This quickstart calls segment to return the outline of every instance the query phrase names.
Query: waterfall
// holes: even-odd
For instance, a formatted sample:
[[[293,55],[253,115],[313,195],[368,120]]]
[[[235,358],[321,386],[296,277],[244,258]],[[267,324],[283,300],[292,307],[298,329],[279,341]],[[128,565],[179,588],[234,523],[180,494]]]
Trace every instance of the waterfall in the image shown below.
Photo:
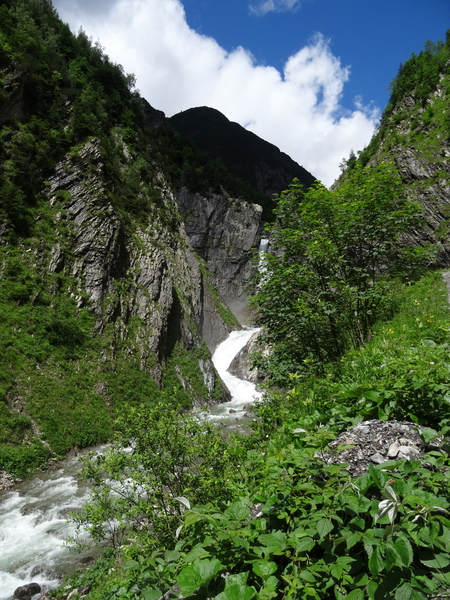
[[[267,238],[262,238],[260,242],[259,250],[260,254],[262,252],[266,252],[268,251],[269,241]]]
[[[260,329],[242,329],[244,330],[234,331],[230,333],[228,338],[217,347],[212,358],[215,367],[223,381],[231,393],[231,400],[211,407],[208,412],[211,420],[218,420],[231,419],[235,422],[241,420],[246,410],[243,408],[248,404],[261,397],[261,393],[257,391],[253,383],[239,379],[228,372],[229,367],[231,362],[236,355],[247,343],[254,333],[258,332]]]
[[[262,238],[260,244],[258,252],[259,252],[259,261],[258,268],[259,272],[262,276],[260,281],[258,284],[258,290],[262,282],[263,284],[267,278],[266,272],[267,268],[264,259],[264,255],[267,253],[269,245],[269,240],[266,238]]]

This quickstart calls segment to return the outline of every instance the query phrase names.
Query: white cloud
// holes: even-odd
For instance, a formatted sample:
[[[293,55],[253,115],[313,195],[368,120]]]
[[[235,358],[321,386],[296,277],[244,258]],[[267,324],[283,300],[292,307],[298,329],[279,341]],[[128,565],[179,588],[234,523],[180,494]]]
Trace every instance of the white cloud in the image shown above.
[[[303,48],[288,59],[282,72],[270,66],[259,65],[249,51],[241,47],[228,52],[213,39],[199,34],[188,27],[180,0],[118,0],[110,6],[107,19],[92,10],[89,4],[75,4],[66,0],[53,0],[64,21],[68,20],[75,31],[82,23],[87,34],[99,40],[113,60],[122,64],[127,72],[135,73],[141,94],[155,107],[162,110],[169,116],[195,106],[211,106],[278,147],[328,185],[340,174],[339,163],[352,150],[362,149],[370,140],[379,111],[364,107],[359,97],[352,111],[345,111],[339,104],[343,88],[350,75],[349,70],[331,53],[328,41],[318,34]]]
[[[250,4],[249,7],[250,12],[259,16],[263,16],[270,12],[284,12],[294,10],[300,7],[301,0],[259,0],[259,2],[255,4]]]

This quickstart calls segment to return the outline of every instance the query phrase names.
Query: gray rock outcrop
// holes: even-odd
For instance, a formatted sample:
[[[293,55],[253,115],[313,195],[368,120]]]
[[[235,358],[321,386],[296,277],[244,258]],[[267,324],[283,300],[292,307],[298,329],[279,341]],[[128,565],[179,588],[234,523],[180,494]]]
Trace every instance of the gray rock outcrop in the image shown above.
[[[419,460],[426,450],[426,446],[420,434],[422,427],[409,422],[371,420],[362,422],[341,434],[327,446],[331,449],[322,451],[321,456],[327,464],[348,463],[347,469],[353,476],[359,476],[366,472],[369,464],[377,465],[392,460],[398,460],[404,458],[411,460]],[[341,445],[344,449],[338,450]]]
[[[409,237],[412,244],[436,243],[440,244],[437,263],[440,267],[450,264],[450,141],[447,121],[450,108],[450,60],[443,68],[438,85],[429,95],[426,102],[416,96],[415,92],[408,93],[399,104],[383,115],[383,134],[380,139],[376,153],[368,163],[373,165],[383,160],[393,161],[400,174],[408,197],[420,203],[423,207],[424,232],[411,231]]]
[[[41,592],[41,588],[39,584],[33,582],[17,588],[14,592],[14,598],[17,598],[19,600],[29,600],[32,596]]]
[[[247,343],[236,355],[230,364],[228,371],[233,375],[242,379],[255,383],[260,383],[265,379],[266,374],[256,367],[252,368],[251,354],[259,349],[258,346],[258,340],[260,336],[260,331],[253,334]]]
[[[186,231],[191,245],[206,263],[213,277],[213,284],[231,311],[245,324],[248,319],[248,309],[249,285],[257,269],[253,259],[258,248],[262,232],[262,208],[256,204],[251,204],[239,199],[234,199],[225,194],[213,194],[207,197],[181,189],[177,194],[177,200],[184,219]]]
[[[179,343],[186,351],[201,348],[202,336],[210,349],[226,337],[231,328],[221,316],[221,302],[208,280],[211,276],[201,260],[195,255],[179,216],[174,197],[161,176],[159,190],[165,206],[165,212],[172,216],[172,230],[163,224],[156,211],[145,225],[136,226],[131,235],[110,203],[103,178],[104,166],[98,140],[92,139],[80,149],[76,158],[68,157],[56,166],[54,175],[49,178],[48,197],[55,214],[56,228],[66,232],[50,250],[48,269],[53,272],[68,271],[82,285],[71,292],[80,307],[87,306],[97,314],[97,331],[102,332],[108,324],[113,324],[114,338],[139,356],[140,368],[150,373],[157,382],[161,381],[163,365],[175,343]],[[198,367],[206,386],[211,394],[218,376],[209,358],[201,358]],[[116,344],[111,344],[111,355],[103,357],[114,364]],[[180,373],[180,381],[186,384]],[[134,323],[132,330],[127,325]]]

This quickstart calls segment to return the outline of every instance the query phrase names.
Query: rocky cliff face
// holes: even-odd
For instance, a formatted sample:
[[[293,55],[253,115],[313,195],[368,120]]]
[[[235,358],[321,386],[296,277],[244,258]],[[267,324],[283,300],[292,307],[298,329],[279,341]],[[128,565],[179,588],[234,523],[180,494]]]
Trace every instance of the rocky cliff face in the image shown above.
[[[176,196],[185,224],[186,232],[192,246],[207,265],[213,277],[213,284],[230,309],[243,324],[248,320],[248,307],[249,285],[257,268],[254,262],[254,256],[259,246],[262,232],[262,208],[258,205],[231,198],[227,195],[212,194],[207,198],[182,188]]]
[[[174,198],[161,175],[160,190],[166,209],[171,215],[172,229],[168,228],[156,210],[148,222],[135,227],[132,232],[124,226],[107,197],[103,172],[104,168],[98,140],[93,139],[81,147],[75,160],[69,156],[57,166],[55,173],[49,179],[48,197],[58,223],[64,221],[66,236],[61,235],[49,254],[49,270],[53,272],[68,270],[80,285],[76,298],[79,306],[87,305],[97,316],[97,330],[101,333],[109,324],[113,324],[116,336],[133,344],[138,354],[141,368],[149,372],[160,383],[164,363],[176,343],[186,350],[201,349],[202,337],[211,348],[228,334],[230,328],[220,315],[220,300],[212,297],[207,273],[195,255],[178,216]],[[211,399],[217,378],[209,358],[204,357],[196,361]],[[128,325],[135,322],[132,335]],[[180,380],[185,382],[180,370]],[[115,353],[112,347],[112,360]]]
[[[112,440],[118,421],[147,403],[186,409],[227,399],[228,393],[214,369],[210,351],[240,324],[221,298],[221,293],[235,313],[241,313],[247,301],[246,286],[253,275],[252,252],[258,247],[261,228],[261,208],[218,191],[226,188],[251,199],[256,193],[233,178],[219,161],[213,161],[167,125],[165,116],[142,99],[121,67],[112,63],[99,46],[93,46],[82,31],[76,36],[61,22],[50,3],[22,3],[14,0],[1,7],[0,90],[0,161],[6,166],[0,172],[0,471],[21,475],[43,464],[53,454],[62,455],[75,447],[84,447]]]
[[[424,235],[411,232],[411,242],[421,244],[425,242],[437,243],[440,247],[437,263],[442,266],[450,264],[450,72],[450,60],[442,61],[442,57],[447,56],[448,50],[444,45],[437,54],[423,53],[418,57],[414,57],[405,64],[394,85],[394,103],[390,103],[383,115],[380,128],[366,150],[362,152],[360,158],[372,165],[384,160],[393,160],[401,176],[408,196],[422,204],[426,230]],[[409,62],[420,59],[430,68],[439,69],[439,75],[425,96],[419,87],[425,79],[418,76],[418,82],[415,86],[405,81],[405,73],[414,69],[414,64]],[[410,87],[409,91],[403,95],[395,91]]]

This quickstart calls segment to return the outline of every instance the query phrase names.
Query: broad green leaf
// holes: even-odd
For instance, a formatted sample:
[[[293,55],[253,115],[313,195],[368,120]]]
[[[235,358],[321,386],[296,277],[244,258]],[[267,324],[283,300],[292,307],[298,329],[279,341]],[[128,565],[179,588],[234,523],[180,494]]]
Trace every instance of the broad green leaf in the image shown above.
[[[421,563],[428,567],[438,569],[442,569],[446,567],[450,564],[450,558],[449,554],[445,553],[436,553],[433,555],[431,551],[426,553],[422,553],[419,558],[420,558]]]
[[[186,526],[192,525],[193,524],[203,519],[203,515],[191,512],[186,512],[184,516],[184,521]]]
[[[375,547],[373,550],[372,555],[370,556],[368,565],[371,572],[376,578],[384,568],[384,562],[378,547]]]
[[[408,539],[404,538],[405,537],[400,537],[393,542],[394,547],[399,555],[402,562],[403,566],[408,567],[410,566],[413,560],[413,552],[411,544]]]
[[[368,469],[370,475],[373,481],[380,490],[384,488],[385,482],[385,476],[381,471],[376,469],[373,465],[369,464]]]
[[[411,586],[408,582],[406,582],[396,590],[395,595],[395,600],[409,600],[413,591],[412,587]]]
[[[342,493],[340,497],[342,498],[343,502],[347,504],[351,510],[355,512],[355,513],[359,513],[361,508],[360,506],[359,497],[356,493],[352,492],[344,492],[346,493]]]
[[[326,535],[332,531],[334,526],[333,526],[332,522],[328,519],[323,518],[318,521],[317,526],[317,530],[319,534],[320,538],[324,538]]]
[[[239,537],[233,537],[233,542],[235,546],[238,546],[243,548],[247,550],[247,551],[250,549],[250,545],[249,541]]]
[[[356,559],[350,556],[341,556],[336,559],[336,563],[342,565],[347,565],[352,563],[355,562]]]
[[[424,427],[420,432],[420,435],[426,445],[428,445],[431,440],[435,439],[438,435],[438,433],[433,429],[428,427]]]
[[[334,578],[339,580],[342,576],[344,572],[344,568],[339,565],[333,565],[331,568],[330,572],[331,574]]]
[[[433,573],[433,575],[438,581],[447,585],[447,587],[450,586],[450,572],[435,572],[437,573]]]
[[[243,572],[243,573],[227,575],[225,579],[225,588],[230,587],[228,586],[234,585],[245,586],[246,583],[248,578],[249,572]]]
[[[131,570],[140,567],[140,563],[138,561],[134,560],[128,560],[123,566],[124,569],[127,570]]]
[[[227,508],[224,512],[224,514],[233,519],[239,520],[243,520],[248,518],[251,513],[251,511],[246,503],[242,502],[236,502]]]
[[[148,588],[145,588],[141,591],[143,598],[144,596],[144,600],[158,600],[162,596],[162,592],[160,590]]]
[[[210,554],[206,549],[201,546],[195,546],[185,557],[185,562],[188,563],[192,562],[198,558],[209,556]]]
[[[364,600],[364,593],[362,589],[358,588],[353,590],[348,594],[345,596],[345,600]]]
[[[299,577],[305,581],[309,583],[316,583],[317,580],[311,572],[306,570],[304,570],[299,573]]]
[[[361,532],[355,532],[346,538],[346,549],[348,550],[350,549],[357,543],[362,539],[363,533]]]
[[[192,565],[197,571],[201,577],[203,582],[206,583],[223,567],[222,563],[216,558],[210,559],[197,559]]]
[[[304,590],[302,591],[308,596],[310,596],[315,598],[319,598],[319,596],[315,588],[313,588],[309,586],[305,586]]]
[[[272,575],[264,582],[264,585],[263,590],[270,591],[272,592],[275,591],[279,583],[279,579],[276,577]]]
[[[402,561],[399,555],[396,550],[392,544],[387,543],[385,550],[385,562],[386,570],[389,571],[391,570],[393,566],[402,566]]]
[[[395,502],[391,500],[382,500],[379,504],[378,509],[374,517],[374,521],[376,524],[378,520],[380,520],[386,516],[387,516],[391,525],[394,521],[395,517],[399,507],[399,503]]]
[[[422,592],[415,588],[413,588],[412,591],[410,598],[410,600],[427,600],[427,598]]]
[[[355,517],[348,523],[353,527],[351,528],[357,527],[360,531],[364,531],[366,528],[365,521],[363,518],[359,517]]]
[[[203,581],[202,577],[194,567],[193,565],[189,565],[181,570],[177,578],[177,582],[179,586],[182,593],[186,595],[190,595],[198,588],[202,585]]]
[[[371,600],[375,600],[375,594],[378,588],[378,586],[379,584],[372,580],[368,582],[367,587],[367,593],[370,599]]]
[[[295,546],[295,550],[298,552],[307,552],[311,550],[315,545],[316,543],[312,538],[308,537],[304,537],[299,539]]]
[[[286,535],[283,531],[278,531],[272,534],[263,534],[258,537],[258,541],[267,548],[267,552],[274,554],[281,554],[286,547]]]
[[[277,570],[277,566],[275,562],[266,560],[257,560],[252,563],[252,568],[255,573],[264,580],[268,578],[271,575]]]
[[[182,497],[175,497],[175,499],[179,501],[182,504],[189,510],[191,509],[191,506],[189,501],[187,498],[180,496]]]
[[[398,502],[398,499],[396,494],[392,487],[388,485],[386,485],[382,492],[385,498],[394,502]]]
[[[256,590],[252,587],[242,586],[237,584],[233,584],[227,588],[222,592],[216,596],[214,600],[251,600],[256,594]]]
[[[164,558],[166,562],[171,562],[178,561],[180,557],[180,553],[179,552],[175,550],[171,551],[167,550],[164,554]]]

